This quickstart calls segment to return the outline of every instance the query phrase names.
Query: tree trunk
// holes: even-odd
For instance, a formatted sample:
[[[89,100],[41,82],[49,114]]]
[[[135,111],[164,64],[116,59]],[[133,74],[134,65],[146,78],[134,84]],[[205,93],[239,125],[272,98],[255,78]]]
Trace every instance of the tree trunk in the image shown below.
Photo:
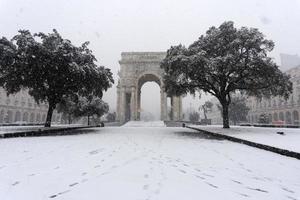
[[[90,124],[90,116],[88,114],[88,127]]]
[[[226,103],[222,103],[222,110],[223,124],[223,128],[230,128],[229,125],[229,114],[228,110],[229,106],[228,103],[224,102]]]
[[[71,118],[71,114],[69,114],[68,117],[68,124],[71,124],[72,120]]]
[[[49,106],[47,114],[46,122],[45,123],[45,127],[50,127],[51,125],[52,115],[55,108],[55,103],[50,103],[49,101]]]
[[[205,120],[205,124],[207,121],[207,114],[206,116],[207,111],[204,105],[202,105],[204,116]]]

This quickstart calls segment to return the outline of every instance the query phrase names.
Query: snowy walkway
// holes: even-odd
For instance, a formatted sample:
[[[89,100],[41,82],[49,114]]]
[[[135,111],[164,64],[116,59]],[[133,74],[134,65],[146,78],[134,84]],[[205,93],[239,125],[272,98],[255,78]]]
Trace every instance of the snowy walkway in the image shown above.
[[[251,127],[233,126],[229,129],[223,129],[222,126],[217,125],[203,126],[197,126],[193,125],[192,127],[197,127],[197,128],[217,133],[225,134],[231,136],[263,144],[293,151],[300,153],[300,128],[277,128],[255,127]],[[275,134],[278,132],[283,132],[286,134],[284,135]]]
[[[230,142],[204,138],[196,132],[182,128],[150,127],[107,127],[95,129],[92,134],[51,137],[35,137],[6,139],[0,140],[0,200],[41,200],[45,199],[84,200],[171,200],[228,199],[232,200],[239,199],[268,200],[300,199],[300,161],[243,145]]]
[[[128,122],[122,126],[126,127],[164,127],[166,126],[163,121],[130,121]]]

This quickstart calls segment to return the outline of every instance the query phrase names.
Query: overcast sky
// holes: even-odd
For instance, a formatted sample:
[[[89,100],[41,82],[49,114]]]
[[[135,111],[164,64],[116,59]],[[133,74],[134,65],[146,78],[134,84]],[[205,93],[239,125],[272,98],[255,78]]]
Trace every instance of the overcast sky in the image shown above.
[[[280,64],[279,53],[300,54],[300,0],[199,0],[184,0],[180,1],[170,0],[147,0],[143,1],[133,0],[110,0],[106,1],[96,0],[0,0],[0,37],[4,36],[10,38],[20,29],[28,29],[32,32],[50,32],[54,27],[66,38],[78,45],[86,41],[91,41],[90,45],[100,64],[112,69],[116,81],[119,68],[118,60],[122,51],[165,51],[172,45],[183,44],[187,46],[193,42],[211,26],[219,26],[222,22],[230,20],[234,21],[238,27],[243,26],[256,27],[266,35],[268,39],[272,39],[275,43],[275,49],[271,55]],[[115,110],[116,98],[116,91],[114,87],[105,94],[104,98]],[[158,87],[154,87],[147,83],[143,100],[153,95],[158,96]],[[199,106],[199,99],[195,101],[188,97],[184,102],[184,107]],[[156,103],[143,101],[146,110],[158,109],[158,98]]]

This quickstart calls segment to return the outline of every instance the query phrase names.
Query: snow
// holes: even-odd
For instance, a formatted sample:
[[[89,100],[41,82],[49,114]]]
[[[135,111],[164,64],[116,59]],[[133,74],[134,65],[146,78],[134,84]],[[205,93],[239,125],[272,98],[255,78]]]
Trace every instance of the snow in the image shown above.
[[[166,126],[164,122],[162,121],[130,121],[128,122],[122,126],[126,127],[164,127]]]
[[[222,126],[216,125],[212,125],[210,126],[191,126],[198,128],[209,131],[223,134],[255,142],[276,147],[293,151],[300,152],[300,128],[277,128],[255,127],[233,126],[229,129],[223,129]],[[277,134],[277,132],[284,132],[284,135]]]
[[[41,200],[45,199],[74,200],[100,200],[142,200],[151,199],[155,200],[210,199],[258,199],[271,200],[300,199],[300,164],[299,160],[224,140],[217,140],[209,139],[195,131],[179,127],[126,127],[129,125],[121,127],[115,127],[93,128],[89,134],[59,136],[0,139],[0,200]]]

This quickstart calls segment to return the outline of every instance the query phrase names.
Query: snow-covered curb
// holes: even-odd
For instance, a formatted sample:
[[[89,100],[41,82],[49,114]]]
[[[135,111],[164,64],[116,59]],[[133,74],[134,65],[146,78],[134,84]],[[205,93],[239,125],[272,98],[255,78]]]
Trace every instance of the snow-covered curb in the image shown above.
[[[284,149],[279,148],[272,146],[267,145],[254,142],[247,140],[242,139],[226,135],[213,132],[193,127],[187,126],[186,127],[188,128],[199,131],[204,134],[218,138],[223,139],[229,140],[230,141],[239,143],[254,147],[265,150],[275,153],[295,158],[300,160],[300,153]]]
[[[4,138],[21,137],[40,136],[59,135],[63,135],[74,134],[74,132],[70,132],[71,130],[75,130],[89,128],[93,128],[96,126],[78,126],[76,127],[70,127],[56,128],[58,127],[52,128],[47,128],[41,127],[40,129],[23,131],[8,132],[0,133],[0,138]]]

